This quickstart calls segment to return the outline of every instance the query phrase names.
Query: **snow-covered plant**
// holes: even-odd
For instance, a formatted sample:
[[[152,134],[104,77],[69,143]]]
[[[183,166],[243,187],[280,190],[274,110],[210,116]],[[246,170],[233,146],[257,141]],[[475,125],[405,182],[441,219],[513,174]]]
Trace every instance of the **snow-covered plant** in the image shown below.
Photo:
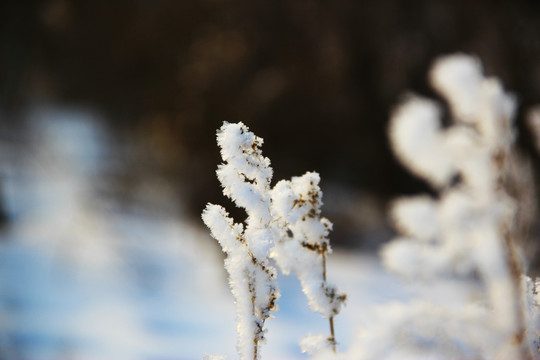
[[[313,354],[331,350],[335,352],[336,339],[334,334],[333,317],[338,314],[346,298],[345,294],[338,292],[335,287],[327,282],[326,275],[326,257],[331,251],[328,236],[332,224],[328,219],[320,217],[322,203],[321,198],[322,194],[318,185],[321,177],[316,173],[309,172],[300,177],[294,177],[290,180],[282,180],[275,185],[272,194],[272,210],[282,234],[272,250],[271,254],[284,274],[294,273],[299,279],[311,309],[329,319],[330,329],[330,336],[324,335],[311,335],[301,340],[302,351]]]
[[[229,283],[236,302],[238,339],[237,348],[242,359],[260,359],[259,347],[264,337],[264,326],[272,311],[276,310],[276,301],[280,295],[276,279],[276,268],[269,263],[269,251],[278,233],[274,229],[270,212],[270,184],[272,173],[269,159],[263,156],[259,147],[262,143],[262,139],[257,137],[242,124],[231,124],[225,123],[217,134],[218,143],[221,148],[221,155],[225,163],[219,166],[217,173],[218,178],[222,184],[225,194],[246,210],[248,215],[245,228],[242,223],[235,223],[222,206],[208,204],[202,215],[205,224],[210,228],[212,236],[217,239],[227,256],[225,266],[229,274]]]
[[[339,311],[346,295],[340,293],[326,281],[326,257],[331,251],[327,236],[332,224],[326,219],[320,217],[321,198],[322,194],[319,187],[319,174],[307,173],[300,177],[294,177],[289,181],[281,181],[271,189],[272,170],[269,159],[263,156],[260,147],[264,140],[256,136],[242,123],[232,124],[225,122],[216,135],[224,163],[218,167],[217,175],[223,187],[223,192],[239,206],[245,209],[248,215],[245,224],[234,222],[223,207],[209,203],[202,214],[203,220],[226,253],[225,266],[229,274],[229,283],[236,302],[238,339],[237,348],[242,359],[260,359],[260,345],[264,340],[265,322],[276,309],[279,293],[275,263],[285,273],[295,273],[299,278],[311,308],[329,319],[331,336],[312,336],[302,340],[303,349],[307,351],[317,348],[321,350],[335,349],[333,318]]]
[[[455,283],[458,278],[463,290],[467,282],[480,290],[473,299],[462,298],[458,301],[433,301],[404,304],[384,314],[386,319],[381,328],[363,339],[362,358],[383,358],[388,355],[388,350],[397,347],[402,354],[418,356],[436,355],[441,358],[529,359],[531,353],[526,341],[526,327],[522,304],[521,265],[516,257],[514,223],[517,206],[505,188],[509,172],[510,151],[515,137],[513,121],[516,104],[514,98],[505,92],[497,79],[484,76],[480,62],[473,57],[460,54],[441,58],[432,66],[430,77],[431,85],[448,101],[452,123],[445,127],[441,120],[442,110],[436,102],[417,96],[411,96],[397,108],[392,117],[390,127],[390,138],[396,155],[410,170],[430,183],[438,196],[420,195],[397,200],[391,212],[400,236],[383,248],[382,257],[386,267],[405,276],[440,283],[450,279]],[[380,346],[381,335],[387,340],[385,346]]]

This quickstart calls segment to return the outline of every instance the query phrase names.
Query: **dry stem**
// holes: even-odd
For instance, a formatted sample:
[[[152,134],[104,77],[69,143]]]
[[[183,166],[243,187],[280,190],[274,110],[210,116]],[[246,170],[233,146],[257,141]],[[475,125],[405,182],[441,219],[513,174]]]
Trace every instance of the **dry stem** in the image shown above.
[[[332,349],[335,354],[336,352],[336,343],[335,336],[333,318],[333,314],[329,319],[330,333],[330,337],[329,341],[331,341],[332,345]],[[321,250],[322,257],[323,271],[323,279],[325,283],[327,279],[326,274],[326,256],[325,254],[326,252],[324,248],[322,252]]]
[[[522,360],[532,360],[533,356],[528,346],[524,343],[527,338],[526,333],[526,321],[524,317],[521,278],[521,270],[515,247],[515,242],[509,224],[504,224],[501,231],[504,241],[506,260],[510,273],[513,288],[514,298],[514,307],[516,326],[515,333],[513,336],[513,345],[518,347],[518,351]],[[501,148],[493,154],[492,159],[498,171],[498,177],[497,179],[499,191],[507,192],[508,184],[508,174],[511,163],[511,158],[508,149]],[[503,124],[508,124],[508,121],[504,121]],[[511,131],[507,127],[506,131]]]
[[[524,342],[526,339],[526,323],[523,312],[522,305],[521,273],[518,258],[514,247],[514,243],[509,231],[507,229],[504,233],[504,238],[506,250],[507,263],[511,273],[512,283],[514,290],[514,306],[515,316],[517,324],[515,333],[512,339],[520,354],[520,358],[523,360],[532,360],[533,357],[529,348]]]

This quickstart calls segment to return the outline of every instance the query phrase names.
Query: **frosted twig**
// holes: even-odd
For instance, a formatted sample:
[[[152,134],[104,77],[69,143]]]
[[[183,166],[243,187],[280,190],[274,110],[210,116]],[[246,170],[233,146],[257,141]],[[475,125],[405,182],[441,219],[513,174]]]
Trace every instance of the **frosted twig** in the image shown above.
[[[242,359],[260,359],[260,345],[264,339],[264,325],[271,312],[277,309],[276,302],[279,296],[275,269],[270,261],[270,256],[284,273],[292,272],[298,276],[311,308],[329,319],[330,336],[311,338],[300,343],[312,348],[326,349],[330,347],[335,352],[334,316],[338,314],[346,298],[345,294],[340,293],[326,281],[326,256],[331,252],[328,237],[332,224],[326,219],[320,217],[321,198],[322,194],[318,185],[320,180],[318,173],[308,172],[302,176],[278,182],[274,188],[270,187],[272,172],[269,159],[263,157],[259,147],[264,141],[251,133],[243,123],[233,124],[225,123],[218,132],[217,137],[224,163],[218,167],[217,175],[223,187],[223,192],[239,206],[245,208],[248,215],[246,225],[234,223],[222,206],[208,204],[202,215],[204,221],[227,254],[225,266],[229,274],[229,282],[236,301],[238,338],[238,350]]]
[[[277,308],[276,302],[279,296],[279,291],[276,279],[276,269],[269,263],[268,255],[278,233],[273,229],[270,211],[270,184],[272,173],[269,159],[263,157],[259,147],[263,141],[248,130],[245,125],[224,123],[217,135],[222,157],[225,163],[219,166],[217,173],[219,179],[222,184],[224,193],[240,206],[246,209],[248,216],[245,227],[241,224],[235,224],[221,206],[208,204],[202,216],[205,223],[210,229],[213,237],[217,239],[228,256],[225,265],[228,272],[230,285],[236,301],[238,341],[238,350],[242,359],[260,359],[260,345],[264,340],[265,322]]]
[[[328,345],[334,353],[336,349],[336,343],[334,327],[334,316],[338,314],[347,296],[339,292],[327,282],[326,257],[332,251],[327,237],[332,226],[329,220],[320,216],[322,203],[322,193],[319,187],[320,176],[316,173],[309,172],[299,177],[293,177],[290,181],[284,180],[277,183],[272,193],[272,210],[276,217],[282,236],[273,249],[271,255],[284,273],[294,273],[300,280],[303,291],[307,297],[309,306],[312,310],[320,313],[329,320],[330,332],[330,337],[315,336],[319,340],[327,344],[318,346],[317,349]],[[311,345],[315,341],[309,341]]]

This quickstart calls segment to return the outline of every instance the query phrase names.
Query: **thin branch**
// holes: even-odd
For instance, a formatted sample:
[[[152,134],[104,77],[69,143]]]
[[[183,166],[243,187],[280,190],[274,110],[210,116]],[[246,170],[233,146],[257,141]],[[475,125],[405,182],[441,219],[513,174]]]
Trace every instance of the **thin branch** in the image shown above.
[[[511,273],[512,284],[514,288],[514,308],[517,325],[515,333],[512,340],[518,348],[520,354],[520,358],[524,360],[532,360],[533,357],[529,347],[524,343],[527,338],[526,335],[526,321],[524,317],[524,313],[522,307],[521,273],[519,263],[514,245],[514,242],[508,230],[504,231],[504,239],[506,250],[507,263]]]
[[[332,349],[335,354],[336,352],[336,346],[335,333],[334,328],[333,315],[329,317],[330,334],[331,334],[329,341],[330,340],[332,344]],[[326,272],[326,248],[321,251],[322,256],[323,272],[323,280],[326,284],[327,279]]]

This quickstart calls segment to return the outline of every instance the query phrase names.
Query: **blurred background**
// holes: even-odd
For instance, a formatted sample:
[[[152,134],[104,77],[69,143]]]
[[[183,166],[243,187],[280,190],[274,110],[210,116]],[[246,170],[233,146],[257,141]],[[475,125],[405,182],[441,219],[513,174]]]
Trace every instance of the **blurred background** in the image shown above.
[[[314,170],[321,174],[325,205],[322,213],[335,224],[331,239],[335,249],[353,249],[370,254],[393,235],[386,213],[389,201],[399,195],[430,191],[425,183],[407,173],[394,159],[385,133],[392,108],[408,90],[436,98],[425,77],[435,57],[461,51],[481,58],[487,74],[500,77],[505,87],[516,94],[520,105],[517,120],[519,148],[537,178],[540,159],[526,125],[526,111],[540,102],[540,2],[520,0],[333,1],[147,0],[2,0],[0,10],[0,359],[196,359],[206,351],[234,354],[234,313],[218,246],[203,228],[199,215],[207,202],[222,203],[240,220],[245,215],[223,196],[214,172],[221,161],[214,134],[223,121],[243,122],[266,141],[262,152],[272,160],[275,181]],[[278,359],[296,355],[296,345],[290,345],[290,352],[273,353]],[[531,222],[529,233],[537,232],[537,223]],[[534,268],[535,256],[531,251],[528,258]]]

